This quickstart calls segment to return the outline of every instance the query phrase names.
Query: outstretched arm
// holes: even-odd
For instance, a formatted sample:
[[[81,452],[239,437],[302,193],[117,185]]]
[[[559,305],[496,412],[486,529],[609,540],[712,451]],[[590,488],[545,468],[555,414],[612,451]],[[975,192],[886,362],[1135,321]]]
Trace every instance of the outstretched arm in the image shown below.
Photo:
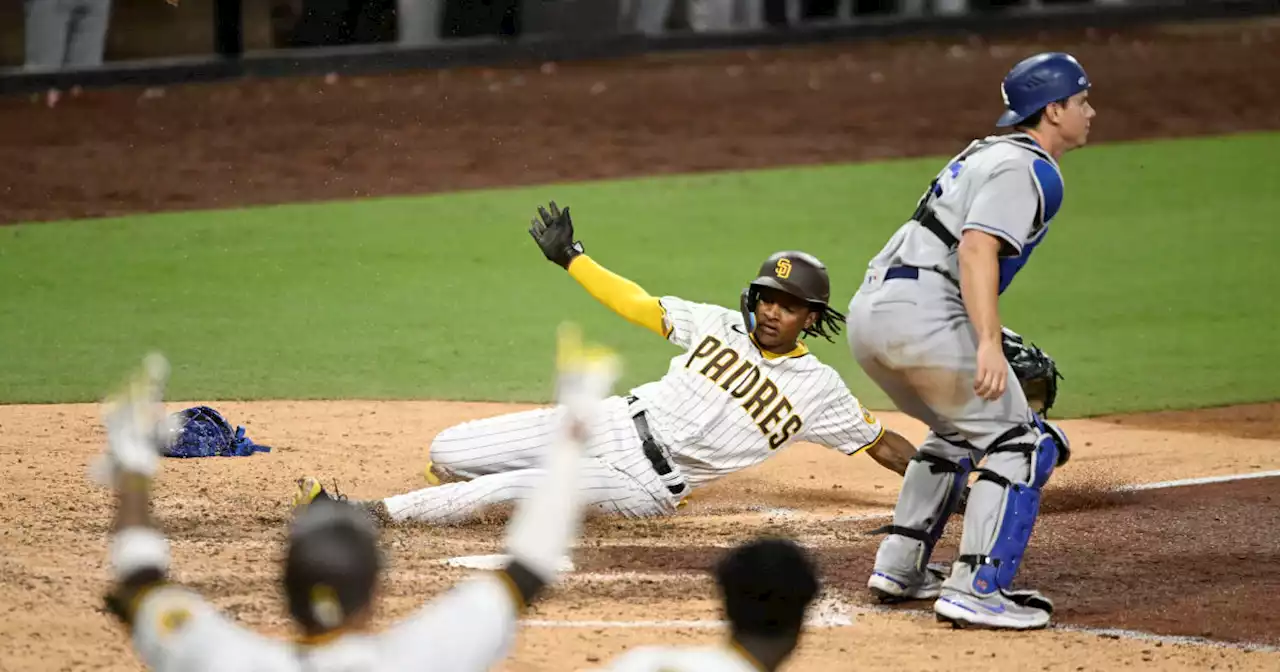
[[[388,649],[404,669],[488,669],[504,656],[514,638],[520,612],[548,585],[554,583],[580,529],[583,505],[579,479],[589,426],[599,424],[600,404],[608,395],[618,373],[619,360],[609,350],[583,346],[574,327],[562,327],[557,352],[556,401],[563,410],[553,431],[551,448],[543,457],[540,467],[545,473],[535,489],[519,503],[507,527],[505,546],[510,561],[501,570],[472,578],[439,597],[408,620],[388,632]]]
[[[160,396],[168,374],[168,364],[160,355],[152,355],[122,392],[107,402],[104,417],[108,439],[108,449],[98,465],[100,475],[115,488],[117,504],[109,554],[113,575],[113,586],[107,598],[108,608],[131,629],[142,598],[151,590],[166,583],[169,558],[167,540],[153,524],[150,513],[150,487],[158,462],[158,433],[164,429],[165,415]]]
[[[568,268],[569,274],[583,286],[591,295],[620,316],[665,338],[669,335],[670,326],[664,323],[664,311],[657,297],[652,296],[637,284],[608,270],[583,253],[574,258]]]
[[[884,433],[878,441],[867,449],[868,454],[880,465],[903,476],[910,461],[916,452],[916,447],[907,439],[893,430],[885,429]]]
[[[568,206],[562,211],[552,202],[549,210],[539,207],[539,217],[534,219],[529,232],[548,259],[564,268],[595,298],[615,312],[633,323],[646,328],[666,338],[672,328],[664,322],[664,311],[658,298],[651,296],[637,284],[606,269],[585,254],[581,243],[574,240],[574,230]]]

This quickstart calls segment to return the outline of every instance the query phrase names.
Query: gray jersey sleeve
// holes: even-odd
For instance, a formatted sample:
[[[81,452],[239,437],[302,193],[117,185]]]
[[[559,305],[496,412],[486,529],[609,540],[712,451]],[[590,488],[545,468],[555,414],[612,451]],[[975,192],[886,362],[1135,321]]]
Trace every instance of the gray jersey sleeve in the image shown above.
[[[1029,169],[1023,162],[1008,161],[998,165],[976,194],[961,231],[978,230],[998,237],[1012,249],[1015,255],[1021,254],[1024,243],[1029,238],[1037,216],[1040,198],[1038,189]]]

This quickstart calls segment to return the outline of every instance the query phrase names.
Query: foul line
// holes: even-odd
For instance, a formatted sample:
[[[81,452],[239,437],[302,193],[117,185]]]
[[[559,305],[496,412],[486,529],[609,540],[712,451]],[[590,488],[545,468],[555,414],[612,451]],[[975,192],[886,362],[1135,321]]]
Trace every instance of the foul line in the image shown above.
[[[1219,483],[1273,477],[1280,477],[1280,470],[1269,471],[1191,478],[1159,482],[1122,486],[1116,490],[1123,491],[1139,491]]]
[[[1072,632],[1090,635],[1102,638],[1127,640],[1174,645],[1183,645],[1271,653],[1280,652],[1280,647],[1271,645],[1251,642],[1232,642],[1193,636],[1163,635],[1142,631],[1113,628],[1104,628],[1066,624],[1052,624],[1046,629],[1064,632]],[[854,613],[869,613],[886,614],[899,613],[922,617],[934,617],[933,610],[893,608],[879,606],[853,607]]]
[[[1257,652],[1280,653],[1279,646],[1250,642],[1231,642],[1193,636],[1163,635],[1141,631],[1112,628],[1102,628],[1065,624],[1052,624],[1047,630],[1078,633],[1104,638],[1143,642]],[[531,619],[519,621],[523,627],[559,628],[628,629],[722,629],[729,625],[722,620],[566,620]],[[815,615],[805,622],[807,628],[832,628],[853,625],[852,614],[905,614],[922,618],[933,616],[932,610],[891,608],[876,606],[853,606],[838,598],[831,598],[814,606]],[[1210,484],[1273,477],[1280,477],[1280,470],[1183,479],[1142,484],[1120,486],[1114,491],[1140,491]],[[697,575],[630,572],[611,573],[589,572],[575,576],[570,572],[565,579],[589,582],[598,581],[696,579]],[[451,558],[443,562],[456,566],[489,565],[502,556],[474,556],[465,558]],[[837,521],[867,520],[892,515],[892,511],[862,513],[836,517]],[[804,517],[804,512],[779,508],[765,510],[766,516],[783,518]],[[567,566],[562,568],[572,572],[572,564]]]
[[[1213,648],[1222,648],[1257,652],[1280,653],[1280,647],[1250,642],[1229,642],[1192,636],[1161,635],[1139,631],[1109,628],[1096,628],[1063,624],[1051,626],[1052,629],[1070,632],[1079,632],[1105,638],[1124,639],[1176,645],[1203,646]]]
[[[1192,636],[1162,635],[1142,631],[1081,626],[1069,624],[1052,624],[1046,630],[1076,633],[1102,638],[1181,646],[1201,647],[1267,653],[1280,653],[1280,647],[1252,642],[1231,642]],[[532,619],[519,621],[522,627],[613,629],[722,629],[728,627],[728,622],[723,620],[563,620]],[[933,617],[932,610],[891,608],[872,606],[856,608],[837,599],[827,601],[825,613],[819,606],[819,613],[805,622],[805,628],[826,629],[853,625],[852,614],[903,614],[920,618]]]
[[[1113,489],[1114,492],[1127,492],[1152,490],[1212,484],[1264,478],[1280,477],[1280,470],[1265,471],[1190,478],[1119,486]],[[832,519],[837,522],[852,522],[882,518],[894,515],[892,510],[839,516]],[[799,515],[789,510],[778,510],[787,512],[790,516],[795,517]]]
[[[522,626],[533,627],[564,628],[593,628],[600,629],[609,628],[632,629],[650,628],[655,629],[714,629],[727,628],[729,624],[723,620],[646,620],[624,621],[598,620],[563,620],[532,619],[519,621]],[[830,628],[851,626],[854,622],[850,615],[859,610],[838,597],[822,598],[811,607],[809,617],[805,623],[805,628]]]

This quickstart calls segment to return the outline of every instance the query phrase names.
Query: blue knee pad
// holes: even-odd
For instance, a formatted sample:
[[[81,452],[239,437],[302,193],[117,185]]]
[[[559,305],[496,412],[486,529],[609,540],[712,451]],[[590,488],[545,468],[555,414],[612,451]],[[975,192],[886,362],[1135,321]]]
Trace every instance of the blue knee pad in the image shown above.
[[[1017,452],[1026,455],[1029,460],[1030,481],[1026,483],[1013,482],[986,469],[981,470],[980,480],[989,480],[1006,488],[1006,499],[1004,512],[994,545],[987,556],[966,556],[960,559],[977,564],[973,586],[979,593],[986,594],[1009,589],[1018,570],[1038,516],[1042,487],[1047,483],[1057,463],[1058,449],[1055,439],[1036,418],[1034,425],[1025,426],[1016,439],[1005,442],[999,439],[988,452]]]

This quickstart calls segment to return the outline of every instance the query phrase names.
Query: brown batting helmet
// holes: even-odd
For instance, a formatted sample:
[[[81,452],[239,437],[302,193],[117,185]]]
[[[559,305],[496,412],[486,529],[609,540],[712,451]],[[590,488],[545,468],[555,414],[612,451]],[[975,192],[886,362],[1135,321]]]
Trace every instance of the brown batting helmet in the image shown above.
[[[814,256],[800,251],[782,251],[769,256],[761,266],[756,278],[742,292],[740,306],[745,327],[750,334],[756,327],[754,314],[761,288],[770,288],[784,292],[808,302],[811,308],[820,315],[817,322],[804,330],[804,334],[817,335],[831,341],[831,334],[838,334],[846,317],[830,307],[830,281],[825,265]]]
[[[784,251],[775,253],[766,259],[761,266],[756,279],[751,282],[750,293],[754,297],[756,287],[766,287],[776,289],[825,308],[830,301],[830,282],[825,265],[814,256],[800,251]]]

